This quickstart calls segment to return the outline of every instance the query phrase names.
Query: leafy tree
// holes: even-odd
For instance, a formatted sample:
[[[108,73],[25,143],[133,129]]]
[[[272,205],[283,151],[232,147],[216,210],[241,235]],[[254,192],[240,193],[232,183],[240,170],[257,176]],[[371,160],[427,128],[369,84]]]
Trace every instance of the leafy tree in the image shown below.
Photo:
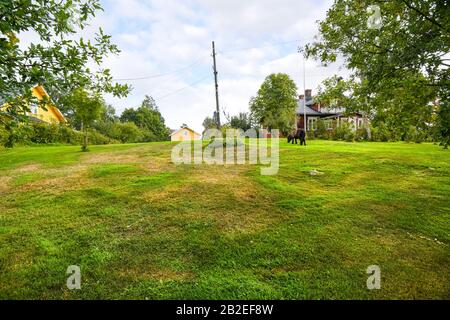
[[[206,117],[204,120],[202,126],[203,124],[204,129],[203,134],[206,130],[211,129],[216,129],[217,127],[217,125],[214,119],[210,117]]]
[[[286,133],[290,131],[294,125],[295,121],[295,112],[297,105],[297,88],[293,80],[291,80],[287,74],[279,73],[277,74],[272,74],[267,77],[261,86],[256,97],[252,97],[250,103],[250,108],[252,116],[258,123],[269,129],[279,129],[281,132]]]
[[[432,137],[431,128],[433,121],[433,115],[436,111],[433,102],[436,96],[434,89],[423,85],[421,81],[417,81],[420,77],[412,79],[406,77],[398,80],[402,85],[393,84],[391,88],[387,88],[373,97],[373,109],[376,110],[372,120],[374,127],[383,121],[388,131],[391,131],[391,140],[409,140],[411,126],[414,126],[421,135]]]
[[[70,100],[70,106],[75,112],[75,119],[81,123],[81,128],[84,134],[84,137],[82,145],[82,150],[87,152],[88,144],[88,130],[95,120],[99,119],[101,115],[102,111],[104,107],[104,102],[100,94],[96,93],[91,93],[87,92],[84,88],[78,88],[73,91],[68,97]]]
[[[44,85],[52,99],[64,114],[72,114],[71,103],[65,97],[78,88],[82,87],[91,92],[107,92],[119,97],[127,95],[130,89],[127,85],[121,85],[113,83],[109,69],[104,69],[94,73],[91,69],[92,65],[100,66],[105,56],[118,53],[118,49],[110,40],[110,36],[105,35],[101,28],[93,39],[83,39],[73,40],[73,35],[87,26],[89,22],[101,8],[99,0],[73,0],[69,1],[49,0],[0,0],[0,103],[7,103],[9,107],[0,110],[0,121],[10,128],[14,127],[13,122],[26,121],[25,112],[29,111],[29,104],[38,103],[44,106],[47,101],[38,101],[31,95],[31,88],[38,83]],[[39,36],[39,43],[33,43],[23,50],[19,45],[21,33],[32,30]]]
[[[102,112],[101,119],[102,121],[109,122],[114,122],[118,121],[119,118],[116,115],[116,111],[114,107],[113,106],[108,104],[109,105],[104,105]]]
[[[93,128],[100,133],[109,137],[115,139],[112,133],[113,133],[115,124],[120,123],[118,118],[115,113],[116,112],[113,106],[109,105],[104,105],[102,108],[100,118],[94,123]],[[70,122],[75,123],[74,119]],[[78,123],[76,127],[79,127]]]
[[[444,101],[446,102],[441,103],[439,107],[438,116],[438,120],[436,126],[436,137],[442,142],[440,143],[446,150],[450,144],[450,107],[448,101]]]
[[[319,23],[320,38],[305,47],[305,56],[317,58],[325,65],[336,61],[338,57],[343,57],[345,66],[353,71],[352,78],[359,83],[359,88],[355,93],[361,101],[366,101],[368,109],[379,108],[377,104],[386,94],[403,91],[402,96],[414,97],[413,89],[425,90],[430,102],[437,100],[442,104],[450,98],[450,83],[449,58],[447,54],[450,50],[450,11],[446,0],[396,0],[392,1],[354,0],[336,0],[328,11],[325,19]],[[381,24],[375,27],[369,23],[374,14],[373,10],[366,10],[373,5],[379,6],[381,14]],[[391,107],[385,114],[391,114],[396,111]],[[407,103],[401,102],[402,108],[407,109]],[[414,113],[413,105],[408,112]],[[441,136],[442,142],[447,138]]]
[[[132,109],[125,109],[120,118],[121,122],[134,122],[140,129],[148,131],[145,135],[145,141],[162,141],[167,140],[169,133],[169,129],[165,126],[165,121],[160,112],[153,98],[149,96],[146,96],[142,103],[140,107],[135,110],[131,108]]]
[[[359,101],[355,101],[355,93],[354,91],[357,85],[356,83],[351,80],[345,81],[342,77],[334,76],[323,81],[316,96],[315,95],[315,100],[320,103],[324,106],[333,107],[339,107],[344,106],[348,109],[351,109],[355,108],[355,105],[360,106]]]
[[[123,122],[132,122],[136,124],[138,123],[138,111],[132,108],[126,108],[122,113],[120,117],[120,121]]]
[[[112,129],[110,134],[112,138],[116,139],[122,142],[123,143],[132,143],[139,142],[142,138],[143,136],[143,132],[132,122],[128,122],[122,123],[119,122],[112,124]]]
[[[239,129],[243,129],[241,130],[246,131],[251,128],[252,128],[252,123],[251,118],[249,114],[244,112],[240,112],[237,116],[232,116],[230,120],[230,125],[232,128]]]

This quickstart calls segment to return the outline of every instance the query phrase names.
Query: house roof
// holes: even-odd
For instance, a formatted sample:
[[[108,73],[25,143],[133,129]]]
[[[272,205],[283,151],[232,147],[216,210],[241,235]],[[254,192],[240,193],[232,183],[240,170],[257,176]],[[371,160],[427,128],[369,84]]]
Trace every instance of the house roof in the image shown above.
[[[37,91],[38,91],[41,96],[45,96],[49,98],[50,98],[50,97],[43,86],[41,85],[37,85],[33,88]]]
[[[177,130],[173,130],[170,135],[171,136],[185,129],[190,131],[197,135],[201,136],[202,135],[198,133],[191,129],[187,127],[183,127]]]
[[[61,112],[55,105],[51,104],[51,105],[47,107],[58,119],[60,122],[64,123],[68,122],[67,121],[64,116]],[[51,99],[49,95],[45,89],[42,85],[36,85],[34,88],[40,95],[44,97],[44,96],[49,98],[50,99]]]
[[[314,104],[313,100],[310,100],[306,102],[306,108],[304,104],[305,104],[303,99],[299,100],[298,100],[296,112],[298,114],[303,115],[305,112],[306,111],[306,115],[312,116],[316,115],[318,116],[322,114],[321,112],[316,111],[310,107],[308,106]]]
[[[50,107],[52,111],[53,111],[55,115],[59,120],[59,121],[63,123],[67,122],[67,121],[64,116],[58,108],[54,106],[52,106]]]
[[[309,116],[341,116],[345,113],[346,109],[343,107],[321,107],[319,112],[311,108],[315,103],[316,102],[312,99],[306,101],[306,115]],[[304,101],[303,99],[299,99],[297,104],[297,108],[296,110],[297,114],[302,115],[304,114]]]

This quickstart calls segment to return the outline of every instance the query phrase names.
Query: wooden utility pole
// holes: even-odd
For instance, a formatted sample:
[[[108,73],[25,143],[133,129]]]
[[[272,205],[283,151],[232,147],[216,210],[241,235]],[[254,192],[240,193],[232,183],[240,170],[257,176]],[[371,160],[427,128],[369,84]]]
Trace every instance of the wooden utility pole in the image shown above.
[[[212,41],[213,61],[213,66],[215,83],[215,87],[216,107],[216,122],[217,128],[219,131],[221,126],[220,121],[219,100],[218,89],[218,85],[217,74],[218,74],[216,66],[216,58],[215,45],[214,41]]]

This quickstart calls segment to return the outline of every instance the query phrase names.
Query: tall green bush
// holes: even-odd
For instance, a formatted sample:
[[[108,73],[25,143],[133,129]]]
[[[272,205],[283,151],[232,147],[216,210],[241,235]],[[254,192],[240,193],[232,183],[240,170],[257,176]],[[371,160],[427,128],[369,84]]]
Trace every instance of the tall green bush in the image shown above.
[[[365,127],[360,127],[362,128],[358,128],[355,132],[355,141],[365,141],[369,140],[369,129]]]
[[[355,133],[351,125],[347,122],[341,122],[341,124],[334,129],[333,134],[333,138],[334,140],[338,140],[353,141],[355,137]]]
[[[123,123],[117,122],[112,125],[110,136],[124,143],[131,143],[140,142],[144,140],[144,136],[145,134],[142,130],[137,127],[137,125],[132,122],[127,122]]]
[[[378,122],[377,124],[371,127],[371,131],[372,141],[386,142],[390,140],[391,140],[391,134],[388,129],[384,122]]]
[[[12,130],[8,130],[1,126],[0,127],[0,142],[4,144],[10,140],[12,140],[16,143],[20,143],[25,145],[30,144],[49,144],[56,143],[77,145],[82,143],[83,139],[83,133],[75,130],[65,125],[49,124],[40,122],[34,123],[22,123],[20,124]],[[116,143],[120,142],[115,139],[105,136],[93,129],[88,129],[88,137],[92,144],[103,144]]]
[[[328,130],[326,124],[324,120],[320,119],[318,119],[316,123],[317,127],[316,133],[316,137],[320,139],[330,139],[330,134],[332,130]]]

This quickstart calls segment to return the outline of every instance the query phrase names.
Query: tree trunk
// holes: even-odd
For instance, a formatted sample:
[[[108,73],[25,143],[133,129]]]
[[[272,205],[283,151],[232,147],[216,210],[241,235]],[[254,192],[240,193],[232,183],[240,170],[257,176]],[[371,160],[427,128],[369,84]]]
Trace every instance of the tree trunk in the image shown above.
[[[14,129],[10,124],[6,124],[5,127],[6,131],[7,129],[7,135],[8,133],[7,139],[4,144],[4,147],[9,148],[13,148],[15,143],[15,134]]]
[[[81,126],[82,130],[84,134],[82,147],[82,151],[87,151],[88,145],[88,138],[87,125],[86,127],[82,121]]]

